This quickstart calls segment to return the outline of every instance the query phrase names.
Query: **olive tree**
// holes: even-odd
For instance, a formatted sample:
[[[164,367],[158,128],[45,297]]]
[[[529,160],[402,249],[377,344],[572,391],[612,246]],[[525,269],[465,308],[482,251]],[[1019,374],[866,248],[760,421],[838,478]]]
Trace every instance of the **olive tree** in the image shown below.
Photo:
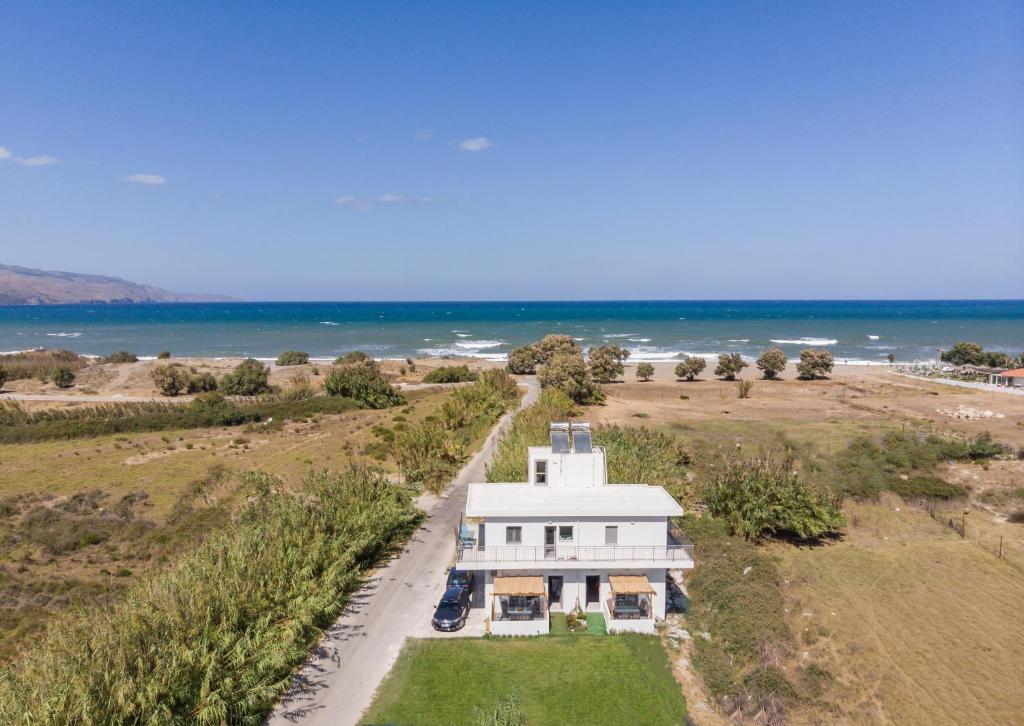
[[[655,370],[653,365],[648,362],[642,362],[637,364],[636,373],[637,378],[645,382],[650,380],[654,375]]]
[[[576,403],[583,404],[599,403],[604,400],[604,395],[592,379],[586,364],[581,355],[558,355],[550,359],[540,370],[539,379],[541,386],[545,388],[552,388],[560,390]]]
[[[798,377],[804,380],[810,380],[827,374],[832,371],[834,363],[833,355],[826,350],[804,349],[800,355],[800,360],[797,365]]]
[[[674,372],[677,378],[684,378],[688,381],[692,381],[705,369],[707,364],[704,358],[695,356],[691,356],[676,365]]]
[[[189,376],[187,371],[179,366],[171,364],[155,366],[150,372],[150,376],[154,384],[161,394],[168,396],[176,396],[183,392],[187,387],[189,382]]]
[[[714,372],[716,376],[722,377],[725,381],[734,381],[736,377],[747,364],[737,352],[730,354],[720,354],[718,360],[718,364]]]
[[[778,348],[769,348],[763,352],[756,362],[757,367],[762,371],[764,379],[776,379],[780,373],[784,370],[787,363],[787,359],[783,351]]]
[[[569,355],[581,355],[581,350],[579,345],[572,337],[567,335],[549,334],[536,343],[532,346],[537,355],[537,362],[543,364],[549,362],[554,356]]]
[[[509,373],[521,375],[532,375],[536,373],[536,367],[539,361],[539,356],[537,350],[531,345],[526,345],[512,349],[508,355],[506,367]]]
[[[594,380],[601,383],[608,383],[624,373],[624,367],[623,362],[629,357],[629,351],[616,345],[607,345],[591,348],[588,352],[588,361],[591,374]]]

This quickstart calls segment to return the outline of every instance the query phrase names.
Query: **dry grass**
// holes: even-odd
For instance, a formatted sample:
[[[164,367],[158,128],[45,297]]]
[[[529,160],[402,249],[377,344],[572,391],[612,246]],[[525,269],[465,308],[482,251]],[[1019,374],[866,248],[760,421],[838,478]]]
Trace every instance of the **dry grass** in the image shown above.
[[[1024,577],[1012,567],[959,537],[918,510],[909,508],[892,496],[879,505],[854,505],[847,510],[855,524],[842,542],[819,548],[771,547],[786,580],[790,624],[802,641],[794,665],[812,661],[826,668],[835,677],[825,699],[835,710],[829,717],[835,723],[1012,723],[1024,709],[1024,628],[1020,627],[1020,604],[1024,599]],[[794,721],[813,723],[823,714],[796,711]]]

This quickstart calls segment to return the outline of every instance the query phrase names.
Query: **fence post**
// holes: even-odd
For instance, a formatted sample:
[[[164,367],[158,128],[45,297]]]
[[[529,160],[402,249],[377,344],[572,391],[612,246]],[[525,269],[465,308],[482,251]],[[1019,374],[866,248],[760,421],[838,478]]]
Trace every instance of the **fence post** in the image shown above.
[[[999,546],[999,558],[1002,558],[1003,544],[1003,537],[1004,536],[1000,535]]]

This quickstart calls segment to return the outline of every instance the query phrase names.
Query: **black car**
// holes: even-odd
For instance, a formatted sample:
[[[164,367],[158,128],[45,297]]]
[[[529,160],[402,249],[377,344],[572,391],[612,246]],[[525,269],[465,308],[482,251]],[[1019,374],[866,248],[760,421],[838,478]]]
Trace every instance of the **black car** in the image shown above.
[[[469,611],[469,591],[457,585],[447,589],[439,603],[432,619],[432,625],[436,630],[445,631],[455,631],[461,629],[465,624]]]
[[[474,573],[471,571],[458,571],[455,567],[451,567],[448,573],[446,589],[459,586],[472,593],[474,582]]]

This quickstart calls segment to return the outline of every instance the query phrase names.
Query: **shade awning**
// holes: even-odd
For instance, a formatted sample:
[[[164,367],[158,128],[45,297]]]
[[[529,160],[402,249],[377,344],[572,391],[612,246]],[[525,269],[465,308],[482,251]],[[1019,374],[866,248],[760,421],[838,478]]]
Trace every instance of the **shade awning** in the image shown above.
[[[612,594],[646,594],[655,592],[646,575],[611,575],[609,578]]]
[[[493,594],[498,595],[541,596],[546,595],[542,576],[500,576],[494,578],[493,583],[494,587]]]

